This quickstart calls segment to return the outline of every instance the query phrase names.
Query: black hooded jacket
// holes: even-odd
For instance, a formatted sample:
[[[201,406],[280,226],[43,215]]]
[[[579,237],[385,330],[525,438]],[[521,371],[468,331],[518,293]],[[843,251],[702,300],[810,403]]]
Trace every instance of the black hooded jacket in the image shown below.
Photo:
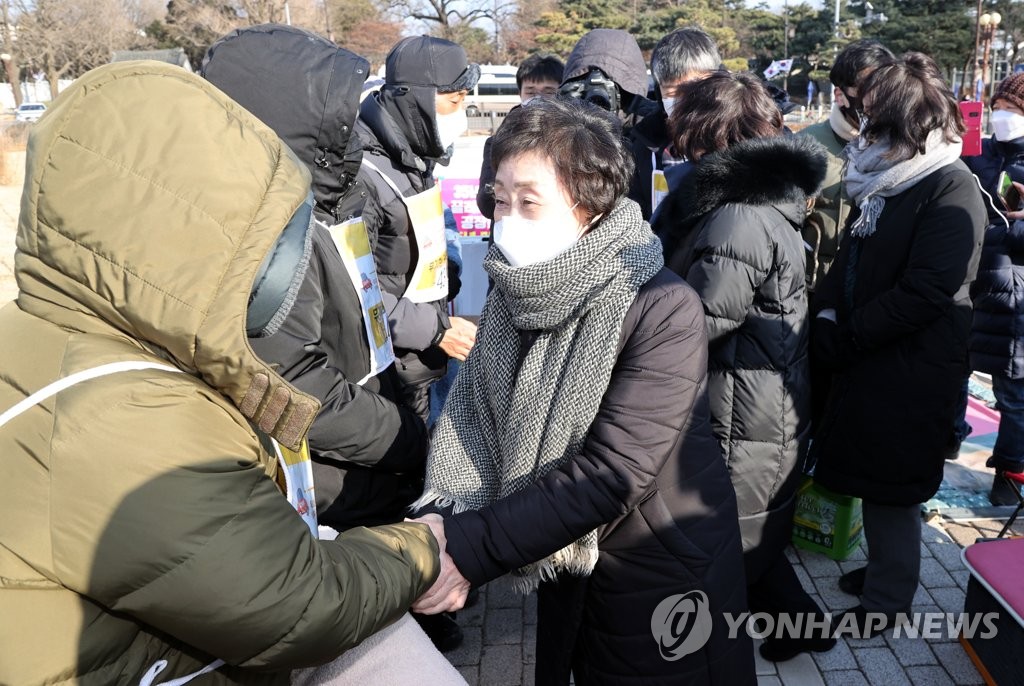
[[[309,433],[320,522],[339,528],[401,520],[406,505],[419,493],[426,450],[426,429],[413,411],[399,404],[400,390],[394,365],[359,385],[369,370],[369,355],[360,302],[333,240],[324,225],[315,225],[311,261],[296,300],[280,330],[267,337],[249,339],[254,351],[297,387],[317,397],[323,406]],[[361,87],[369,66],[364,59],[306,31],[287,26],[263,25],[234,31],[210,47],[202,66],[202,75],[271,127],[311,170],[316,218],[331,226],[341,217],[338,207],[351,191],[363,155],[357,138],[352,135]]]
[[[636,164],[634,175],[629,192],[629,197],[640,205],[643,217],[649,221],[653,213],[652,202],[652,174],[655,169],[664,169],[663,158],[665,149],[670,146],[672,142],[668,124],[668,117],[661,105],[654,102],[657,109],[645,117],[635,126],[630,131],[628,142]]]
[[[672,192],[659,213],[658,231],[666,248],[666,266],[682,276],[701,296],[708,326],[709,352],[708,376],[713,428],[730,470],[737,497],[748,578],[753,581],[790,539],[794,499],[810,434],[810,387],[808,349],[808,306],[805,285],[805,252],[800,231],[809,197],[816,193],[827,169],[825,150],[817,141],[804,137],[783,136],[749,140],[701,158],[680,188]]]
[[[623,126],[623,136],[627,138],[631,129],[646,117],[660,110],[660,105],[647,99],[649,80],[644,59],[636,40],[627,31],[615,29],[594,29],[580,38],[567,60],[563,75],[563,84],[584,77],[594,68],[599,69],[619,87],[622,102],[618,114]]]
[[[1003,142],[992,138],[983,140],[982,155],[962,158],[968,167],[978,178],[985,192],[988,220],[977,278],[971,288],[974,310],[969,346],[972,370],[1019,379],[1024,378],[1024,222],[1007,220],[1000,210],[1003,206],[998,197],[999,175],[1004,171],[1015,181],[1024,182],[1024,138]]]
[[[364,163],[357,178],[357,189],[340,210],[346,216],[362,216],[369,232],[396,350],[400,378],[408,387],[422,387],[443,376],[446,370],[447,356],[436,344],[450,326],[446,313],[447,299],[429,303],[415,303],[403,297],[416,266],[418,250],[406,206],[380,174]],[[363,144],[363,156],[393,182],[405,197],[410,197],[434,186],[432,172],[437,162],[448,163],[447,151],[442,149],[434,118],[436,88],[427,86],[387,84],[361,104],[356,130]]]

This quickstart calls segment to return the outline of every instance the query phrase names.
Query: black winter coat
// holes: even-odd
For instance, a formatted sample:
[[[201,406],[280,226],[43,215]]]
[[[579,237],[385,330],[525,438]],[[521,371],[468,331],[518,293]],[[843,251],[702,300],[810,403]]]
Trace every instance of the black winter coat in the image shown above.
[[[325,227],[317,225],[314,230],[310,264],[296,299],[280,329],[271,336],[249,339],[253,350],[295,386],[321,400],[321,409],[309,432],[319,520],[338,529],[400,521],[421,487],[427,444],[426,428],[415,412],[401,404],[400,385],[393,366],[359,384],[369,371],[369,354],[360,302],[338,251]],[[352,135],[361,84],[370,65],[364,59],[306,31],[287,26],[266,25],[238,30],[214,43],[203,62],[201,74],[272,128],[311,170],[316,219],[331,225],[338,222],[338,207],[351,190],[362,156],[358,138]]]
[[[974,316],[969,344],[971,368],[978,371],[1006,376],[1015,379],[1024,378],[1024,223],[1008,221],[1002,211],[1004,207],[997,198],[999,174],[1005,170],[1014,181],[1024,182],[1024,138],[1006,142],[984,139],[982,155],[963,158],[968,167],[975,173],[988,195],[986,200],[989,216],[977,277],[971,290],[974,307]]]
[[[478,511],[463,512],[445,520],[448,549],[463,575],[476,586],[550,554],[599,526],[599,561],[590,578],[545,590],[541,597],[561,596],[559,611],[541,606],[538,648],[537,677],[566,674],[570,655],[578,684],[753,684],[752,647],[744,631],[730,641],[721,612],[745,612],[745,588],[734,495],[710,427],[706,391],[706,334],[699,299],[679,278],[664,269],[642,288],[627,312],[610,383],[580,455],[527,488]],[[696,589],[706,593],[714,623],[706,648],[671,663],[661,657],[651,629],[652,612],[664,598]],[[561,656],[555,642],[566,646]]]
[[[357,189],[339,211],[344,216],[362,216],[367,227],[384,297],[395,348],[399,376],[406,387],[423,389],[446,373],[448,356],[435,344],[450,326],[446,311],[447,299],[429,303],[415,303],[403,297],[416,266],[418,251],[407,209],[402,200],[380,175],[363,164],[357,178]],[[373,164],[395,184],[406,198],[435,186],[432,172],[436,159],[425,157],[425,150],[435,150],[438,144],[425,139],[429,130],[431,138],[437,136],[433,122],[434,100],[412,90],[397,97],[387,85],[380,92],[372,94],[361,105],[356,131],[363,143],[363,159]]]
[[[702,298],[709,333],[709,389],[713,426],[730,472],[737,496],[748,576],[756,580],[791,538],[792,514],[810,434],[810,384],[808,350],[808,309],[805,282],[805,250],[800,231],[806,211],[806,200],[818,190],[827,166],[824,148],[811,138],[783,136],[746,141],[702,158],[659,212],[659,230],[666,247],[666,265],[684,277]]]
[[[655,169],[663,169],[663,152],[672,143],[667,121],[667,115],[659,103],[656,109],[630,130],[628,142],[636,165],[628,196],[640,205],[642,216],[649,221],[652,215],[652,174]]]
[[[831,307],[838,312],[838,325],[817,318],[814,323],[816,365],[835,372],[820,427],[816,430],[811,459],[816,459],[815,479],[829,489],[881,504],[903,506],[925,502],[936,493],[943,476],[944,454],[951,441],[963,380],[969,371],[967,349],[972,313],[969,288],[977,272],[986,214],[974,177],[959,160],[936,171],[898,195],[887,199],[873,235],[857,239],[845,231],[836,262],[815,294],[814,312]]]

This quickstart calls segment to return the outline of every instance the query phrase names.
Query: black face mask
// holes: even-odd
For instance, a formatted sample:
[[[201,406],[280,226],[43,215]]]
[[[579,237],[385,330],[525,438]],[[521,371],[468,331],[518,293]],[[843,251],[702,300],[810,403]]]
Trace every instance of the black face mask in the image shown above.
[[[842,91],[845,99],[850,104],[847,106],[840,106],[840,111],[848,121],[855,125],[859,125],[861,117],[863,116],[863,103],[859,97],[850,96],[844,91]]]
[[[594,68],[584,77],[570,81],[562,85],[559,90],[559,95],[567,96],[585,100],[613,113],[618,112],[621,104],[619,92],[617,85],[599,69]]]

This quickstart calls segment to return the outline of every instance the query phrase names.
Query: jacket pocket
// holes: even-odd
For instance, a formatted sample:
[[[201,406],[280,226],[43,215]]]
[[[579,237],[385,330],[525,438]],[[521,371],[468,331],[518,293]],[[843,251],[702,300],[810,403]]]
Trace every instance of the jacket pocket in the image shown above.
[[[655,539],[664,550],[683,563],[685,570],[697,580],[701,577],[705,568],[711,563],[711,557],[692,542],[676,524],[660,493],[656,492],[639,504],[637,509]]]

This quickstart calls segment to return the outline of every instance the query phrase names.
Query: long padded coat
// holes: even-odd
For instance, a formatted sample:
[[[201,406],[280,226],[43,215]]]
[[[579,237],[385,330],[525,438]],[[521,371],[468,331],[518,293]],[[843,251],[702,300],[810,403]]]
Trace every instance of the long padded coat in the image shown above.
[[[808,199],[824,179],[827,163],[823,146],[808,137],[782,136],[749,140],[701,159],[659,213],[659,233],[666,245],[667,265],[685,278],[702,298],[708,325],[709,353],[709,392],[713,425],[736,490],[748,575],[755,580],[791,537],[793,505],[810,434],[810,389],[804,244],[800,232]]]
[[[928,175],[898,195],[887,199],[873,235],[861,239],[845,233],[837,260],[815,295],[814,311],[832,307],[839,315],[829,358],[819,362],[835,371],[821,426],[816,430],[812,456],[816,461],[815,479],[831,490],[887,505],[910,505],[924,502],[935,494],[943,477],[944,455],[952,439],[963,380],[969,369],[967,343],[973,314],[969,290],[978,266],[986,215],[977,181],[959,160]]]

